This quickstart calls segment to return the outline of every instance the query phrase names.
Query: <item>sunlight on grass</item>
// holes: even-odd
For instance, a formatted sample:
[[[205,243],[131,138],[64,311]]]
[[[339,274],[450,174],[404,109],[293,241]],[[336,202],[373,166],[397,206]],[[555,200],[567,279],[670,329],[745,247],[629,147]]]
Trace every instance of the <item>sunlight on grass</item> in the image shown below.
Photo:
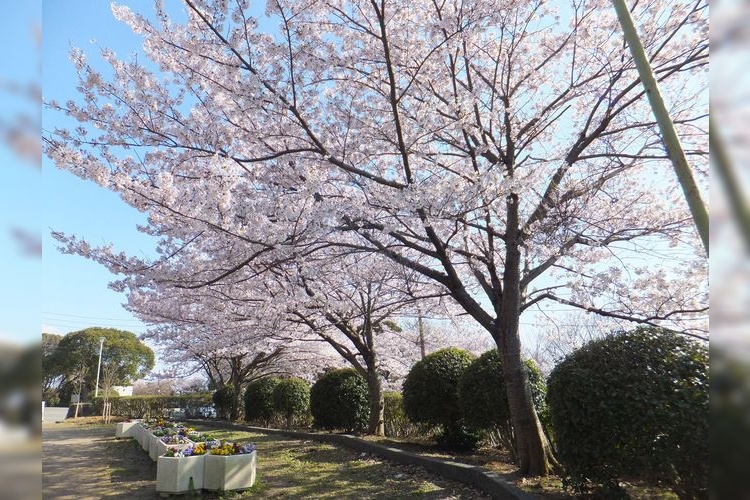
[[[248,498],[252,497],[275,498],[279,497],[302,498],[440,498],[451,497],[472,499],[485,497],[481,493],[457,483],[436,477],[418,467],[401,466],[377,459],[367,454],[360,454],[330,445],[309,441],[292,440],[278,436],[228,430],[202,429],[219,439],[237,441],[242,443],[253,442],[258,448],[258,482],[251,490],[225,495],[221,498]]]

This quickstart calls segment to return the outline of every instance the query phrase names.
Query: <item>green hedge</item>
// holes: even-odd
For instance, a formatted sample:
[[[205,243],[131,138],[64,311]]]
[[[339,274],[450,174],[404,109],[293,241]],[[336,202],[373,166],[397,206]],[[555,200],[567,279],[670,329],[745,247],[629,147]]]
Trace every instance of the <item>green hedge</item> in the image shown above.
[[[196,394],[162,396],[158,395],[117,397],[110,397],[109,401],[112,405],[110,414],[133,418],[144,418],[150,416],[162,415],[168,408],[183,408],[187,417],[199,417],[198,408],[212,405],[212,393],[201,393]],[[94,398],[92,405],[94,414],[101,415],[103,407],[103,397]]]
[[[475,358],[467,351],[456,348],[447,348],[435,352],[427,356],[412,367],[403,385],[403,402],[405,413],[412,422],[442,426],[442,433],[438,438],[438,444],[446,448],[457,450],[471,450],[478,445],[481,435],[463,424],[458,404],[458,381]]]
[[[330,430],[341,429],[353,432],[365,432],[368,426],[370,410],[368,395],[368,386],[365,378],[352,368],[343,368],[325,373],[312,387],[310,391],[310,408],[314,421],[314,427]]]
[[[555,367],[548,380],[548,398],[558,453],[566,472],[563,482],[581,493],[598,484],[611,493],[619,491],[619,480],[637,478],[656,483],[668,484],[682,498],[707,498],[709,456],[708,451],[708,353],[706,347],[674,332],[656,328],[640,328],[633,331],[620,333],[586,344]]]
[[[245,414],[245,420],[249,422],[258,421],[262,422],[264,426],[269,426],[276,415],[273,399],[273,393],[280,380],[276,377],[270,376],[259,379],[248,384],[244,394]]]
[[[299,419],[309,413],[310,401],[310,387],[308,383],[302,379],[298,378],[281,379],[274,389],[273,397],[274,405],[274,409],[286,418],[286,428],[292,428],[295,418]]]
[[[230,384],[219,387],[213,394],[212,401],[217,413],[217,418],[225,420],[232,420],[231,416],[233,412],[234,390],[234,386]]]
[[[512,450],[513,446],[513,437],[508,404],[504,383],[504,374],[500,352],[496,349],[491,349],[473,361],[463,374],[458,385],[458,403],[464,420],[467,425],[495,432],[502,446]],[[546,430],[548,426],[548,413],[546,401],[546,385],[543,377],[535,363],[531,359],[524,362],[530,384],[533,401],[537,412]]]

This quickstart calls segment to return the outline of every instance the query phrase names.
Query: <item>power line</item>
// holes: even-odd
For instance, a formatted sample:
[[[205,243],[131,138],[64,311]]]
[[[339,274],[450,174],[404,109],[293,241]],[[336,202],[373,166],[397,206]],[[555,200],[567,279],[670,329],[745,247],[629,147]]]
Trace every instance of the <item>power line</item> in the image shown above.
[[[42,311],[43,316],[44,315],[61,316],[75,318],[89,319],[106,320],[116,321],[137,322],[141,321],[136,319],[120,318],[114,318],[91,316],[80,315],[65,313],[61,313],[49,311]]]

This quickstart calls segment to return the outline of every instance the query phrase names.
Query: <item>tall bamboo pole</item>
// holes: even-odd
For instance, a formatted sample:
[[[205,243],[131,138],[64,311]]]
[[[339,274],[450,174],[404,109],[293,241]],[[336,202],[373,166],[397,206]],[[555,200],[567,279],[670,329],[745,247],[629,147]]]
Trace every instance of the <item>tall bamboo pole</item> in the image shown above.
[[[709,254],[709,220],[707,212],[681,144],[658,87],[657,82],[649,61],[634,25],[632,18],[624,0],[612,0],[614,6],[641,80],[644,87],[661,133],[662,139],[675,171],[707,255]]]

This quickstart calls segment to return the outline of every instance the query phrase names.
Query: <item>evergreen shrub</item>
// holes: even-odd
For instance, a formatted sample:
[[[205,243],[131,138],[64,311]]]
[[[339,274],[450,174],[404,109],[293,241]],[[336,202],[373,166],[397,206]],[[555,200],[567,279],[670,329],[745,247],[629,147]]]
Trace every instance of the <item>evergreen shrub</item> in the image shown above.
[[[370,413],[367,381],[352,367],[328,371],[310,389],[310,408],[314,421],[315,427],[326,429],[342,429],[353,432],[365,432],[368,427]]]
[[[286,427],[291,428],[295,417],[301,417],[309,412],[310,398],[310,388],[307,382],[299,378],[288,378],[280,380],[274,389],[273,395],[274,409],[286,418]]]
[[[682,498],[707,498],[709,460],[708,447],[708,352],[705,346],[674,332],[657,328],[639,328],[633,331],[619,333],[589,343],[571,354],[553,370],[548,380],[548,398],[558,454],[565,468],[564,482],[580,494],[592,486],[611,492],[620,490],[618,482],[623,478],[638,478],[655,483],[666,483]]]
[[[412,422],[442,426],[442,433],[438,439],[439,444],[447,448],[465,450],[476,448],[479,442],[478,434],[470,430],[463,425],[458,404],[457,386],[460,378],[474,359],[473,355],[467,351],[456,348],[447,348],[435,352],[427,356],[412,367],[403,385],[403,401],[405,413]]]
[[[278,377],[267,376],[249,383],[244,393],[245,421],[261,421],[268,427],[276,414],[274,407],[273,393],[280,380]]]

